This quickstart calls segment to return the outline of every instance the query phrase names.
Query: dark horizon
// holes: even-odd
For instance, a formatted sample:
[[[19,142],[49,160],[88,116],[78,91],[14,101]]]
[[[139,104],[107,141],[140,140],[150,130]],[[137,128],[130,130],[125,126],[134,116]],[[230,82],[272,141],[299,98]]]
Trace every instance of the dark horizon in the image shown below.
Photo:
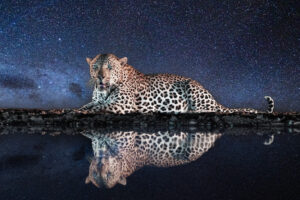
[[[128,63],[143,73],[171,73],[186,76],[198,81],[211,93],[220,104],[229,107],[248,107],[263,110],[268,108],[263,96],[271,96],[275,102],[275,111],[300,111],[300,96],[299,37],[300,31],[297,22],[299,15],[296,1],[257,1],[245,2],[227,1],[223,2],[213,1],[125,1],[65,1],[49,0],[13,1],[3,0],[0,5],[0,108],[62,108],[79,107],[91,100],[91,90],[86,84],[89,79],[89,70],[85,58],[95,56],[100,53],[112,53],[119,57],[128,57]]]

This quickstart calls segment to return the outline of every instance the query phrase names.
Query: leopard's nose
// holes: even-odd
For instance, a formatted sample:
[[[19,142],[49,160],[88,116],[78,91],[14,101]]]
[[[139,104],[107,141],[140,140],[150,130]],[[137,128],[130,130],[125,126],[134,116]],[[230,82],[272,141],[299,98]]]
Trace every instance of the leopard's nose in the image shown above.
[[[103,85],[103,79],[99,77],[97,79],[97,85]]]
[[[99,78],[99,84],[102,85],[103,83],[104,77],[100,77],[99,75],[98,80]]]

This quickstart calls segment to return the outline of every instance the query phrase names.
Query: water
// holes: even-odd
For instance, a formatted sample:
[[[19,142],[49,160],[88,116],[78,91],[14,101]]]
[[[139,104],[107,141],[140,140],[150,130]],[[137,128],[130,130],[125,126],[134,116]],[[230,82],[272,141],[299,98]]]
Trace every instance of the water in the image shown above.
[[[95,130],[84,131],[80,133],[66,130],[66,133],[59,134],[43,132],[33,134],[13,132],[0,135],[0,199],[299,199],[300,183],[300,176],[299,169],[300,137],[298,133],[284,130],[234,129],[219,131],[191,130],[169,130],[150,132]],[[170,167],[158,167],[144,166],[125,177],[126,187],[118,183],[109,190],[104,183],[107,177],[94,173],[99,180],[100,189],[91,183],[85,184],[91,164],[103,168],[113,166],[105,164],[104,159],[116,158],[114,164],[122,163],[131,158],[130,167],[146,164],[169,165],[186,164]],[[168,159],[163,156],[158,163],[159,154],[154,150],[146,156],[147,163],[143,161],[146,151],[141,150],[143,143],[143,139],[148,137],[156,140],[164,134],[166,140],[171,141],[176,137],[183,138],[174,143],[178,144],[183,148],[170,150]],[[135,145],[128,146],[123,139],[126,135],[130,138],[139,138]],[[133,162],[134,148],[141,157]],[[110,179],[115,176],[116,171],[110,173]],[[93,166],[89,174],[93,177]],[[193,147],[199,147],[196,151]]]

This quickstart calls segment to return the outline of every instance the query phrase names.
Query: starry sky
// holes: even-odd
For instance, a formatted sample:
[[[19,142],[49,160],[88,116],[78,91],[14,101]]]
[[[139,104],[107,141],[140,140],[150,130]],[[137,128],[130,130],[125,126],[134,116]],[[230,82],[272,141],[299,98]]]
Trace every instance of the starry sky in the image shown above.
[[[174,1],[146,0],[142,1],[104,0],[99,1],[93,0],[38,0],[1,0],[0,5],[0,108],[69,108],[78,107],[91,100],[92,90],[87,84],[89,77],[89,67],[85,61],[85,57],[93,57],[100,53],[112,53],[119,57],[128,57],[128,63],[144,73],[170,73],[183,75],[195,79],[208,89],[219,103],[229,107],[251,107],[256,109],[265,110],[267,105],[263,97],[267,95],[272,96],[275,101],[275,111],[300,111],[300,41],[299,2],[287,0],[278,1],[264,0],[226,1],[208,0],[186,1],[182,0]]]

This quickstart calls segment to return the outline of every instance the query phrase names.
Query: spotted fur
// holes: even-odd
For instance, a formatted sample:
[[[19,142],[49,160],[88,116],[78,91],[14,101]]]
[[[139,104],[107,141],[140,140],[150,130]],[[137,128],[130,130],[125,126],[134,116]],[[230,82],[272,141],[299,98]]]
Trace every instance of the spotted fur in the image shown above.
[[[124,114],[132,112],[136,112],[147,113],[151,112],[172,113],[181,113],[194,112],[198,113],[205,112],[241,112],[258,113],[259,111],[250,108],[232,109],[226,107],[216,102],[212,95],[201,85],[196,81],[182,76],[171,74],[158,74],[146,75],[140,72],[131,66],[127,64],[127,57],[119,59],[114,54],[99,54],[93,59],[86,58],[90,68],[91,79],[95,83],[92,102],[82,107],[79,111],[85,111],[96,112],[102,110],[120,114]],[[266,96],[269,105],[268,110],[269,113],[273,112],[274,102],[271,97]]]
[[[194,161],[200,157],[212,147],[217,139],[222,135],[218,133],[203,133],[199,132],[195,133],[188,133],[184,132],[176,133],[167,132],[145,133],[138,133],[133,131],[127,132],[114,132],[106,134],[102,134],[96,131],[82,133],[87,137],[91,139],[94,153],[94,157],[91,161],[89,170],[89,174],[86,179],[86,184],[91,182],[98,187],[103,186],[109,188],[113,187],[118,183],[126,185],[126,178],[134,172],[144,166],[168,167],[185,164]]]

